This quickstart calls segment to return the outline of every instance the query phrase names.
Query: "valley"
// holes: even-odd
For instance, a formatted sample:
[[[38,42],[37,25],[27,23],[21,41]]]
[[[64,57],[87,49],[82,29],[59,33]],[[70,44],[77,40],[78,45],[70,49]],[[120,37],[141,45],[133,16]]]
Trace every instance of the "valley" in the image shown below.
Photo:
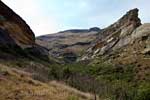
[[[0,0],[0,100],[149,100],[150,98],[150,23],[142,23],[138,13],[140,11],[136,8],[129,11],[113,24],[107,27],[102,29],[97,27],[86,29],[71,29],[63,31],[53,34],[49,34],[36,37],[34,33],[26,22],[10,8]]]

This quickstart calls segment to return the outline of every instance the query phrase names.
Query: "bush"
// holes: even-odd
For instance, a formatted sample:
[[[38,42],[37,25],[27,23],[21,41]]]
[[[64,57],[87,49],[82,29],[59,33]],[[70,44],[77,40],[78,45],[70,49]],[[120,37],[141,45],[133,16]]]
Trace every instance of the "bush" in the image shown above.
[[[145,83],[140,84],[138,88],[138,92],[137,96],[135,100],[150,100],[150,83],[143,82]]]
[[[79,98],[75,96],[70,96],[69,95],[68,100],[79,100]]]

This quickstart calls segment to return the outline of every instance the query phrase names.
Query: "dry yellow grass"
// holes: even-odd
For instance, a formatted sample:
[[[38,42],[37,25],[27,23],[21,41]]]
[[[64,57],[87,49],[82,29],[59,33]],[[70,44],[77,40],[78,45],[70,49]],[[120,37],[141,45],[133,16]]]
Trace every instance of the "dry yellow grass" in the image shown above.
[[[10,68],[4,65],[0,65],[0,100],[92,100],[93,96],[87,93],[84,93],[77,90],[73,88],[66,86],[65,84],[59,83],[55,81],[51,82],[48,84],[33,80],[28,73],[20,71],[19,70]]]

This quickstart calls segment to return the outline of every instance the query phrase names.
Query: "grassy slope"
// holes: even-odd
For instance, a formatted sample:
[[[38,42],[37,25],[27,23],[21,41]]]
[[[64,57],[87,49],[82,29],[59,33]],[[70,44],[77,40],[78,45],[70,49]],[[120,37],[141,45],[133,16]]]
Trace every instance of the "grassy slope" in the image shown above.
[[[89,94],[83,93],[77,90],[64,85],[60,84],[57,82],[51,82],[48,84],[33,80],[34,79],[30,78],[30,73],[24,72],[17,69],[8,67],[4,65],[0,65],[0,94],[1,100],[87,100],[93,97]]]

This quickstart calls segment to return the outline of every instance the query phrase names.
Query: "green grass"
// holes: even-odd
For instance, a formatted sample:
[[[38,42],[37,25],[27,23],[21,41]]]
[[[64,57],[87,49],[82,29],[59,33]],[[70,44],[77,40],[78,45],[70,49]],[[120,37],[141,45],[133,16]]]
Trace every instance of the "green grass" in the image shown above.
[[[70,96],[69,95],[68,100],[79,100],[79,98],[75,96]]]

